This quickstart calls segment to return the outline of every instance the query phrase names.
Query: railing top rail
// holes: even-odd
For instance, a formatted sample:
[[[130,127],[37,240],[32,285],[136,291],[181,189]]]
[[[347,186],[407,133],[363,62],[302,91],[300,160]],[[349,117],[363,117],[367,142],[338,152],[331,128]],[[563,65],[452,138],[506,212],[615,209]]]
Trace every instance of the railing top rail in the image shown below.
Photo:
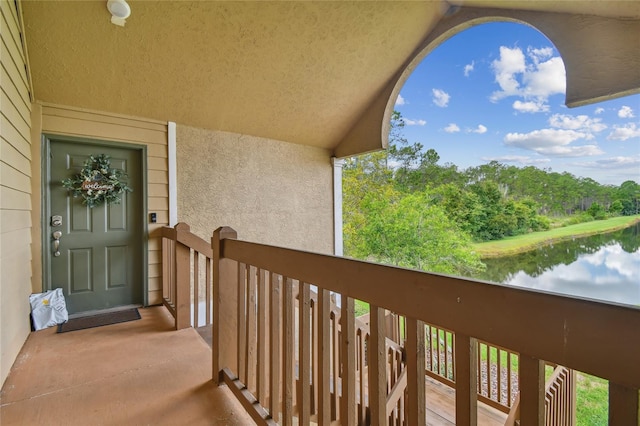
[[[190,232],[190,227],[186,224],[181,222],[176,225],[175,228],[165,226],[161,228],[160,236],[164,238],[170,239],[192,249],[209,258],[213,258],[213,251],[209,242]]]
[[[640,356],[640,310],[635,308],[440,275],[331,256],[223,238],[220,249],[222,256],[316,285],[320,287],[388,309],[394,312],[424,321],[528,355],[611,380],[630,387],[640,387],[640,369],[635,367]]]

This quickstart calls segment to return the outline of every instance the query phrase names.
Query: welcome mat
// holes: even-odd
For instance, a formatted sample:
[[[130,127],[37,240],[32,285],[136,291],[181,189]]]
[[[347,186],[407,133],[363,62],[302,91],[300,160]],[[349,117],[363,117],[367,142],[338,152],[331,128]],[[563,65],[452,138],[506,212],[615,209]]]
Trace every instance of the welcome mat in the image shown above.
[[[57,333],[61,333],[96,327],[113,324],[137,320],[141,318],[137,308],[98,314],[90,316],[75,318],[58,325]]]

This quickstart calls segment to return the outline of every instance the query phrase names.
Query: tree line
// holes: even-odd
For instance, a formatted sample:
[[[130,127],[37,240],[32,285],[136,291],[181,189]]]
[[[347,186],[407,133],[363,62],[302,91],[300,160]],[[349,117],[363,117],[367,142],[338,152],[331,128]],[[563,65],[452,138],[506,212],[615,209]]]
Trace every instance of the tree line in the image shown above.
[[[350,158],[345,162],[343,178],[343,199],[345,254],[353,257],[436,272],[469,275],[483,270],[484,265],[471,248],[471,244],[547,229],[559,218],[568,218],[567,223],[575,223],[617,215],[640,214],[640,185],[629,180],[619,186],[603,185],[590,178],[580,178],[566,172],[560,173],[531,166],[519,168],[494,161],[479,166],[462,169],[451,163],[439,164],[440,157],[434,149],[425,150],[423,144],[407,142],[403,135],[404,122],[398,112],[393,113],[388,150]]]

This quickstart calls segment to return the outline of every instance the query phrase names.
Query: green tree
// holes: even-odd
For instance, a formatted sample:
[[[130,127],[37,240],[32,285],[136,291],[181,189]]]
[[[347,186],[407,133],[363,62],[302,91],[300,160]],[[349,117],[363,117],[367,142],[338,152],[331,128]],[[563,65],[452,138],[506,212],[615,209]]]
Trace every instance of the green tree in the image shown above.
[[[605,219],[606,217],[606,211],[604,207],[600,204],[596,202],[595,202],[591,204],[591,206],[587,209],[587,213],[595,219],[598,220]]]

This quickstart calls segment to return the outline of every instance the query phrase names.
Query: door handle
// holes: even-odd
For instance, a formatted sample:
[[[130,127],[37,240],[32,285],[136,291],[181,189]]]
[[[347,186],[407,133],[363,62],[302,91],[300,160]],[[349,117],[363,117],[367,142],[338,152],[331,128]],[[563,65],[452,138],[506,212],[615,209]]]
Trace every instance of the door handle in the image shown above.
[[[61,254],[59,250],[60,243],[60,239],[62,235],[62,231],[57,230],[52,233],[53,239],[54,239],[53,244],[54,254],[53,252],[54,257],[58,257]]]

